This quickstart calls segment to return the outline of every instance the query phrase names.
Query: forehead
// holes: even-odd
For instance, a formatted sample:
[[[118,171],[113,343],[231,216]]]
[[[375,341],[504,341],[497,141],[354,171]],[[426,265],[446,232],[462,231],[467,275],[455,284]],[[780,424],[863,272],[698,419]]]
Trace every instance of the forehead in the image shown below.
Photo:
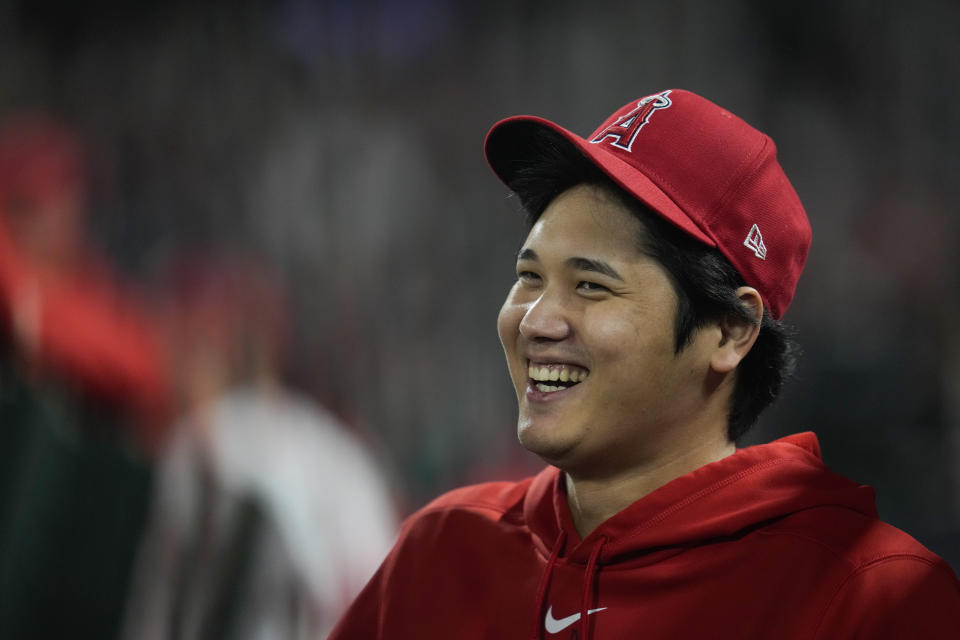
[[[528,234],[524,248],[546,248],[566,253],[588,253],[619,257],[625,260],[641,256],[640,245],[646,235],[646,231],[640,220],[615,197],[602,188],[590,185],[578,185],[561,193],[549,204],[534,224]]]

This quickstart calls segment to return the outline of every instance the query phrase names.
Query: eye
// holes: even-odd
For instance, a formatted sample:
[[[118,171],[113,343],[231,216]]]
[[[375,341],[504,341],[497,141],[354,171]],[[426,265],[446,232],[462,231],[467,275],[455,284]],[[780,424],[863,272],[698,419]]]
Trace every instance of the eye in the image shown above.
[[[579,290],[587,292],[610,292],[610,289],[602,285],[589,281],[580,281],[577,286]]]
[[[523,282],[528,283],[534,284],[540,281],[540,276],[534,272],[525,270],[517,270],[517,276],[518,280]]]

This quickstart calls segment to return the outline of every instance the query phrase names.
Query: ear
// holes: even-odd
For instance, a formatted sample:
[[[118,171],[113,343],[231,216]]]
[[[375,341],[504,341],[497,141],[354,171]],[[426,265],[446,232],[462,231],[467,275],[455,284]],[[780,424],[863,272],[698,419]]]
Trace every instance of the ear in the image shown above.
[[[718,373],[729,373],[735,369],[750,350],[758,337],[763,313],[763,301],[755,288],[743,286],[737,289],[737,295],[740,300],[751,312],[752,320],[747,320],[732,316],[725,317],[720,323],[721,335],[721,340],[711,358],[711,368]]]

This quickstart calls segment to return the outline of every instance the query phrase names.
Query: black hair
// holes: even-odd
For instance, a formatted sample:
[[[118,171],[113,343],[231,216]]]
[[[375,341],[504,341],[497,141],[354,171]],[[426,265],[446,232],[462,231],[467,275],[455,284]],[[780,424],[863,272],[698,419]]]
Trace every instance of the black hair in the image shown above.
[[[614,182],[565,139],[547,128],[537,128],[530,132],[522,149],[518,148],[510,156],[515,164],[506,171],[508,185],[521,201],[529,225],[533,225],[554,198],[573,186],[584,184],[595,186],[616,198],[639,220],[644,231],[639,238],[639,251],[660,261],[670,275],[678,300],[674,329],[676,354],[691,344],[697,329],[729,317],[757,324],[754,312],[737,295],[736,290],[745,284],[741,275],[719,251],[696,240],[657,214]],[[735,442],[752,427],[761,412],[777,398],[784,383],[794,371],[799,351],[787,328],[764,309],[756,342],[737,367],[735,384],[728,413],[728,438]]]

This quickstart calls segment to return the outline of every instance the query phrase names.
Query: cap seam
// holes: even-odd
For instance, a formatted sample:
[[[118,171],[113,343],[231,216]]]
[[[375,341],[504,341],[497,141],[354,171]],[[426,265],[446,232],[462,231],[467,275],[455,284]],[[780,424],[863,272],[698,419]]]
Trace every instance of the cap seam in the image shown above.
[[[737,190],[748,178],[753,176],[757,173],[763,153],[766,149],[769,143],[769,138],[765,135],[761,134],[763,143],[753,156],[745,159],[736,169],[735,173],[739,173],[744,166],[752,165],[749,170],[743,172],[739,179],[730,184],[720,198],[710,208],[712,222],[713,218],[713,214],[726,206],[733,195]]]
[[[712,240],[716,246],[720,246],[711,228],[704,225],[689,214],[686,207],[680,205],[672,194],[681,190],[677,189],[671,181],[665,178],[657,171],[649,168],[645,162],[641,166],[635,167],[646,177],[653,182],[658,189],[702,232]],[[619,161],[629,165],[629,164],[617,157],[618,156],[612,156]],[[665,186],[671,190],[668,193],[663,187]],[[658,212],[664,218],[663,213]]]
[[[756,175],[759,170],[764,153],[771,141],[769,137],[761,133],[761,145],[754,155],[745,159],[736,169],[736,173],[742,173],[739,178],[731,183],[723,194],[710,209],[711,224],[718,214],[723,211],[743,184],[750,178]],[[759,284],[758,280],[763,280],[753,272],[746,274],[740,265],[745,264],[738,256],[734,259],[735,252],[725,244],[718,241],[717,245],[746,281],[749,274],[754,282],[749,285]],[[761,295],[770,306],[772,316],[775,312],[776,317],[782,315],[781,311],[773,309],[774,293],[779,293],[781,286],[780,281],[770,282],[768,291],[760,291]],[[742,171],[744,167],[748,167],[746,171]]]

